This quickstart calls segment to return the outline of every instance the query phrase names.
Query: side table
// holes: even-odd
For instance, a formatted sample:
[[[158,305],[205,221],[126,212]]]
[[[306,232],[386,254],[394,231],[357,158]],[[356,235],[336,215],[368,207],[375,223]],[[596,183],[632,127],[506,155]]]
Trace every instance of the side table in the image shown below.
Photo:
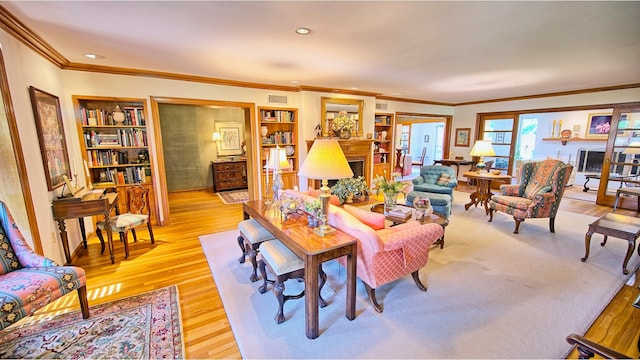
[[[640,235],[640,218],[631,217],[617,214],[609,213],[589,225],[589,228],[585,236],[585,256],[580,260],[586,262],[589,255],[591,236],[595,233],[603,234],[604,238],[600,245],[604,247],[609,236],[623,239],[628,241],[628,248],[622,266],[623,274],[627,275],[629,273],[627,269],[627,264],[634,250],[636,244],[636,240]],[[640,247],[637,255],[640,255]]]
[[[470,202],[464,205],[465,207],[465,211],[469,209],[472,205],[478,206],[478,204],[484,206],[486,214],[489,214],[488,202],[492,195],[491,188],[491,181],[498,181],[505,182],[510,181],[513,177],[510,175],[499,174],[495,175],[491,173],[472,171],[463,172],[463,176],[469,179],[477,179],[477,187],[476,191],[470,194]]]

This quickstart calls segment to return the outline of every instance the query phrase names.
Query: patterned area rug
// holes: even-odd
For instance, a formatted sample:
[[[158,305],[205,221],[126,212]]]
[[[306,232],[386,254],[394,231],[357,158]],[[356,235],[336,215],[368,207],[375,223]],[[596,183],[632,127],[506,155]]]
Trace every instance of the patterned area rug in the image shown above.
[[[217,193],[221,200],[226,204],[240,203],[249,200],[249,193],[247,189],[243,189],[241,190],[237,190],[221,192]]]
[[[90,308],[90,318],[85,320],[78,311],[62,314],[49,319],[30,319],[24,324],[10,327],[0,332],[0,358],[128,358],[137,359],[184,358],[183,339],[177,287],[171,286],[165,288],[99,305]]]

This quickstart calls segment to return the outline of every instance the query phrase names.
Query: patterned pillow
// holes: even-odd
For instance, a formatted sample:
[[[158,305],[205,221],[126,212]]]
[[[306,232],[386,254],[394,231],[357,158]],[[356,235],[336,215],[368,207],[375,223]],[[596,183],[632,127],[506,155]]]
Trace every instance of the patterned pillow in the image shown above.
[[[4,227],[0,226],[0,275],[19,269],[22,267],[18,259],[8,238],[5,234]]]
[[[385,228],[385,221],[386,217],[382,214],[381,214],[348,205],[344,204],[344,210],[355,217],[360,221],[374,230],[380,230]]]
[[[451,175],[447,173],[441,173],[437,181],[436,182],[437,185],[443,186],[447,186],[449,183],[451,179]]]
[[[536,195],[550,192],[552,190],[551,186],[546,185],[542,184],[538,184],[536,181],[532,181],[534,182],[529,183],[526,188],[523,195],[527,198],[531,199]]]

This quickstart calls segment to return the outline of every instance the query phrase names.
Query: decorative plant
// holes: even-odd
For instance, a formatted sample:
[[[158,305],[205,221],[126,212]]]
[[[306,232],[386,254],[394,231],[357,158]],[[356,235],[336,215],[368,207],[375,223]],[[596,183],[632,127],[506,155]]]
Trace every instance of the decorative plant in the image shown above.
[[[363,176],[359,176],[357,177],[347,178],[338,180],[338,181],[335,185],[331,187],[331,193],[339,197],[342,203],[350,195],[356,196],[365,194],[367,188],[367,184]]]
[[[405,182],[399,181],[400,173],[395,172],[391,174],[391,180],[387,181],[385,171],[385,176],[377,176],[373,179],[372,186],[372,192],[377,195],[381,192],[384,193],[406,193],[409,184]]]
[[[304,204],[305,211],[309,214],[315,217],[317,217],[321,207],[321,203],[319,199],[316,199],[312,201],[305,201]]]
[[[350,131],[354,128],[355,124],[355,123],[349,116],[345,110],[339,112],[337,117],[333,120],[331,126],[332,126],[332,130],[336,131],[347,130],[345,131]]]

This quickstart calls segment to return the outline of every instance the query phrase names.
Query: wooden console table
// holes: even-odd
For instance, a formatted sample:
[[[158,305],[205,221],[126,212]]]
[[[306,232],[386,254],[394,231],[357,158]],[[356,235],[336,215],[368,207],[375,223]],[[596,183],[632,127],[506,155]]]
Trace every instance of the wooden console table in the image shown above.
[[[436,164],[440,164],[444,166],[455,166],[456,168],[456,177],[460,176],[459,175],[459,166],[462,165],[472,165],[475,163],[474,162],[470,160],[456,159],[443,159],[439,160],[434,160],[434,165]]]
[[[68,235],[66,229],[65,219],[77,218],[81,225],[81,230],[84,242],[86,243],[86,235],[84,231],[83,217],[89,216],[100,215],[104,215],[105,229],[107,234],[110,257],[112,265],[114,262],[114,256],[113,239],[110,223],[110,213],[112,209],[116,209],[117,214],[118,196],[118,192],[110,192],[103,194],[95,199],[74,197],[57,199],[52,201],[52,210],[54,219],[58,222],[63,248],[67,265],[71,265],[71,257],[68,240]]]
[[[339,230],[323,237],[316,234],[308,225],[306,217],[300,216],[293,216],[287,220],[283,220],[279,209],[267,205],[261,200],[251,200],[243,203],[244,219],[251,217],[257,221],[293,252],[305,262],[304,272],[305,290],[305,327],[306,335],[310,340],[319,337],[319,320],[318,309],[319,287],[318,280],[320,263],[343,256],[347,256],[346,311],[346,317],[350,320],[355,319],[357,244],[356,239]]]

